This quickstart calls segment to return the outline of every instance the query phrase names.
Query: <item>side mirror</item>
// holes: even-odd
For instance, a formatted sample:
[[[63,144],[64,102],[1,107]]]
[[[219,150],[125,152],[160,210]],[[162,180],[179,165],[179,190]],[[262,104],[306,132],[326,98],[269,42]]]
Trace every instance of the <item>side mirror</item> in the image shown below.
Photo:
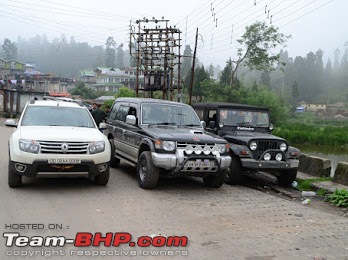
[[[101,130],[105,130],[107,128],[107,124],[105,123],[100,123],[99,126],[100,131]]]
[[[17,127],[17,122],[13,119],[8,119],[5,121],[5,125],[11,127]]]
[[[136,117],[133,115],[127,115],[126,119],[126,123],[130,125],[136,125]]]
[[[269,126],[269,130],[272,131],[274,128],[273,124],[270,124]]]
[[[205,130],[206,127],[206,122],[204,121],[200,121],[201,125]]]

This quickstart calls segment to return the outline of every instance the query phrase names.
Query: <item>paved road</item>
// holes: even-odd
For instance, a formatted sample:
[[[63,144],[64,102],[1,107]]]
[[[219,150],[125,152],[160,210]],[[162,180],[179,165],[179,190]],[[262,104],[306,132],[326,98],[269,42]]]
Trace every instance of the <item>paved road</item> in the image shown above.
[[[129,247],[113,248],[80,248],[96,254],[103,250],[112,256],[95,257],[77,256],[76,248],[70,245],[60,248],[21,248],[28,254],[33,250],[37,251],[31,259],[47,259],[49,254],[59,254],[51,250],[61,249],[65,256],[55,256],[50,259],[127,259],[129,256],[115,256],[115,254],[137,254],[139,259],[170,259],[162,254],[175,254],[177,259],[348,259],[348,219],[343,217],[319,211],[299,203],[285,200],[242,186],[233,187],[225,185],[218,189],[211,189],[204,187],[201,181],[194,179],[162,180],[156,190],[143,190],[138,187],[135,176],[135,170],[124,165],[119,169],[112,169],[110,181],[107,187],[96,187],[90,181],[83,179],[55,179],[25,180],[25,187],[11,190],[7,185],[7,141],[12,129],[0,126],[0,168],[2,174],[0,178],[0,198],[1,202],[0,223],[2,232],[18,232],[22,235],[30,236],[60,236],[64,235],[68,238],[74,238],[77,232],[129,232],[135,238],[146,235],[187,236],[189,241],[187,247],[171,248],[151,248]],[[2,238],[0,246],[0,259],[25,259],[18,256],[6,256],[6,254],[16,254],[18,247],[5,248],[5,238]],[[6,225],[21,223],[43,224],[45,229],[35,230],[29,229],[19,230],[6,227]],[[155,257],[140,257],[138,255],[159,252],[163,255]],[[63,224],[62,229],[50,230],[48,224]],[[40,258],[39,254],[48,254]]]

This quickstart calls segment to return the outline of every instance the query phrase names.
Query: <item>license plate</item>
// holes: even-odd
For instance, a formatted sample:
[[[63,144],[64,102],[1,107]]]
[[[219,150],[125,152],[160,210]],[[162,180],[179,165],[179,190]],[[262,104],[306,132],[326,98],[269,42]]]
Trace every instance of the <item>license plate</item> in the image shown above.
[[[208,160],[203,160],[205,161],[199,160],[195,160],[197,161],[188,161],[187,163],[187,167],[210,167],[210,161]]]
[[[53,159],[48,159],[48,163],[51,164],[79,164],[81,163],[81,159],[71,158],[57,158]]]
[[[297,162],[292,162],[291,164],[290,162],[290,167],[293,168],[298,167],[299,163]]]

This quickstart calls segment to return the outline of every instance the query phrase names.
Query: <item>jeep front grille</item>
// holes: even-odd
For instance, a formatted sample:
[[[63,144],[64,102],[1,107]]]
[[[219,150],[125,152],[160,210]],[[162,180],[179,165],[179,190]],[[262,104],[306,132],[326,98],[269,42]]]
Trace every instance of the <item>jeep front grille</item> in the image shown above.
[[[261,155],[267,150],[272,149],[279,149],[280,145],[280,141],[274,140],[252,140],[255,141],[257,144],[257,148],[256,150],[252,152],[254,160],[255,159],[260,159]],[[272,161],[274,157],[272,153]]]
[[[41,153],[58,154],[87,154],[89,143],[85,142],[71,142],[51,141],[38,141],[40,145],[40,149]],[[63,149],[63,144],[67,144],[67,149],[65,152]]]

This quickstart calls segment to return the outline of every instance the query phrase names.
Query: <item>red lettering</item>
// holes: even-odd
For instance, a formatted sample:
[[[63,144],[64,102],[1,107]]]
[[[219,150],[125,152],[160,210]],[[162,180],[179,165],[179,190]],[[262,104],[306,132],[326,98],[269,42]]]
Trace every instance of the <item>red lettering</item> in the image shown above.
[[[93,241],[93,246],[96,247],[100,246],[100,243],[104,243],[105,248],[106,247],[110,247],[112,242],[113,234],[114,233],[106,233],[106,236],[104,237],[103,238],[102,233],[98,232],[96,233],[95,233]]]
[[[74,245],[74,246],[79,247],[86,247],[91,245],[92,244],[92,240],[93,236],[91,233],[84,232],[80,232],[78,233],[77,233],[75,238]]]
[[[113,244],[113,246],[117,246],[116,247],[122,244],[125,244],[131,241],[132,236],[129,233],[125,232],[118,232],[120,233],[115,233]]]
[[[151,246],[152,238],[148,236],[143,236],[139,238],[137,243],[138,245],[138,246],[142,247],[146,247]]]

